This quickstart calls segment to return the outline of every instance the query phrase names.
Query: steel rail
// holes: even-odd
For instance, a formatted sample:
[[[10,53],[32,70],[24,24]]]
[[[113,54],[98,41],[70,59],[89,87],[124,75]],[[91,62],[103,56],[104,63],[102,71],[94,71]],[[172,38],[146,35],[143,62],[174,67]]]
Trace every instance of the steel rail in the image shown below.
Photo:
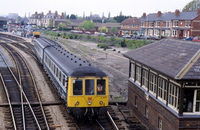
[[[10,110],[13,123],[14,129],[15,130],[17,130],[15,119],[12,107],[11,102],[9,97],[11,96],[9,94],[6,86],[1,73],[0,72],[0,77],[2,81],[3,85],[4,88],[7,96],[7,98],[9,105]],[[1,56],[2,58],[2,54],[0,54]]]
[[[114,121],[111,116],[109,112],[107,110],[107,114],[109,118],[112,123],[115,130],[119,130],[119,129]]]
[[[32,113],[37,125],[40,130],[41,130],[41,128],[37,119],[37,117],[36,117],[34,112],[27,97],[25,93],[22,88],[22,87],[17,80],[17,79],[12,71],[8,65],[8,64],[5,59],[6,58],[2,57],[3,60],[7,66],[8,69],[12,75],[16,82],[18,86],[22,92],[23,95],[25,99],[26,100],[29,107]],[[0,52],[1,56],[2,54],[2,52]]]
[[[100,124],[98,120],[96,120],[97,124],[99,125],[102,130],[105,130],[103,126]]]
[[[25,119],[24,105],[23,100],[23,95],[21,89],[20,89],[21,103],[22,116],[23,120],[23,126],[24,130],[26,130],[25,125],[26,124]],[[13,55],[4,45],[3,46],[9,53],[13,59],[15,59],[14,61],[16,66],[19,78],[19,84],[22,85],[21,75],[20,72],[19,67],[14,56]]]
[[[23,60],[25,64],[28,69],[29,72],[31,76],[31,78],[33,82],[35,91],[37,95],[37,97],[39,101],[40,107],[42,111],[43,117],[45,121],[45,123],[47,127],[48,130],[50,130],[47,120],[45,114],[42,103],[41,98],[39,94],[35,79],[34,78],[32,71],[29,66],[27,62],[21,54],[16,51],[15,51],[22,59]]]

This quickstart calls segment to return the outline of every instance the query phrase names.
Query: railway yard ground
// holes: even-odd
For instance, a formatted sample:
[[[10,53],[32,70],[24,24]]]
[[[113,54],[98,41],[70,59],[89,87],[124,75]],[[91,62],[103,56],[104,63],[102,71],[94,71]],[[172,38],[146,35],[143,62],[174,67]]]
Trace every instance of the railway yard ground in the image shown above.
[[[97,43],[90,42],[77,40],[74,40],[58,38],[56,42],[60,43],[62,46],[74,54],[83,59],[84,59],[93,65],[101,69],[108,75],[109,79],[109,87],[110,101],[115,102],[120,101],[124,102],[127,101],[128,87],[127,81],[128,77],[128,69],[129,63],[128,59],[124,58],[122,54],[131,50],[126,48],[113,47],[110,49],[105,50],[97,47]],[[43,87],[39,87],[39,92],[41,95],[42,102],[50,103],[51,102],[60,103],[57,101],[60,101],[58,97],[56,97],[56,91],[47,76],[45,78],[45,72],[40,70],[43,68],[29,55],[19,50],[20,49],[13,45],[9,45],[24,56],[31,68],[33,72],[37,85]],[[65,113],[66,109],[65,109],[64,105],[52,105],[50,106],[44,106],[45,110],[45,113],[50,113],[47,115],[52,115],[48,119],[48,121],[52,122],[50,128],[55,129],[61,130],[72,129],[77,129],[71,118]],[[0,118],[0,123],[4,125],[0,125],[0,130],[4,128],[9,125],[5,120],[5,108],[0,106],[0,117],[4,117],[4,119]],[[127,129],[126,122],[125,124],[122,120],[121,125],[122,127]],[[27,43],[33,44],[30,38],[25,39]],[[139,119],[134,119],[133,123],[139,123]],[[130,116],[129,114],[128,116],[136,118],[132,112]],[[1,45],[0,47],[0,51],[5,51]],[[1,87],[0,89],[0,94],[4,92]],[[3,100],[0,95],[0,102],[3,102]],[[126,108],[123,108],[124,112],[127,112]],[[128,120],[121,119],[125,122]],[[48,36],[43,36],[45,37],[52,38]],[[121,117],[116,117],[119,119]]]

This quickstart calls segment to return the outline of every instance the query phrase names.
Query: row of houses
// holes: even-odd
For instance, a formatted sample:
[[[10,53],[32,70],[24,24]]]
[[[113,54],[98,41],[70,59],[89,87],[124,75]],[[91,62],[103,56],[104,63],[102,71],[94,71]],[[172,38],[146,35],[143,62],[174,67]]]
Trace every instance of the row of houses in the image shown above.
[[[120,25],[121,25],[120,32],[121,35],[127,34],[131,35],[140,34],[138,35],[153,36],[173,37],[178,37],[180,38],[192,36],[199,36],[200,34],[200,9],[196,10],[198,11],[190,11],[180,12],[179,10],[175,10],[175,12],[171,12],[163,13],[160,11],[146,15],[146,13],[143,13],[142,17],[138,19],[139,18],[129,18],[123,21]]]
[[[163,12],[159,11],[156,13],[151,13],[147,15],[144,12],[141,18],[137,18],[135,17],[126,19],[120,23],[103,23],[95,23],[95,30],[99,31],[98,30],[99,27],[106,26],[107,28],[116,27],[117,27],[118,31],[119,34],[123,35],[127,34],[132,35],[136,35],[155,36],[172,37],[176,37],[180,38],[192,36],[199,36],[200,34],[200,9],[196,10],[198,11],[190,11],[180,12],[179,10],[175,10],[175,12],[171,12],[161,13]],[[77,29],[81,24],[84,20],[71,20],[71,21],[70,25],[64,18],[64,14],[63,12],[60,16],[56,11],[52,14],[50,10],[45,16],[43,12],[38,14],[36,11],[34,15],[29,19],[30,23],[45,27],[57,26],[61,23],[62,23],[66,24],[68,28]]]

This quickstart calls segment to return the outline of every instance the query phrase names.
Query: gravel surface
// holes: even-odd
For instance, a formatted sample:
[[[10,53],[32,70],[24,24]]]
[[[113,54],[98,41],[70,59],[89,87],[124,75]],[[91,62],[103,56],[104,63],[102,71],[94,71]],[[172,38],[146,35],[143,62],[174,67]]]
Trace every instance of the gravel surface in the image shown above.
[[[92,42],[88,42],[77,40],[72,40],[59,38],[57,41],[59,43],[68,50],[80,57],[83,58],[92,64],[92,65],[97,67],[104,71],[109,77],[110,93],[111,100],[114,99],[123,100],[127,98],[127,92],[128,86],[127,88],[128,71],[129,63],[128,59],[124,58],[122,54],[130,50],[126,48],[112,47],[112,49],[108,49],[105,51],[101,48],[97,48],[97,43]],[[115,50],[115,51],[112,50],[116,49]],[[120,52],[120,53],[117,52],[121,51]]]

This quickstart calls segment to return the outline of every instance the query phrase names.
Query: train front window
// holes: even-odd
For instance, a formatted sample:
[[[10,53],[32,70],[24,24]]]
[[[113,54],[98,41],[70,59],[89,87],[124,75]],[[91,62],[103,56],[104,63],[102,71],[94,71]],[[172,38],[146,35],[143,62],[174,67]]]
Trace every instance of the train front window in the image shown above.
[[[98,80],[97,81],[97,95],[105,95],[105,87],[106,89],[105,84],[105,80],[104,79],[100,79]]]
[[[82,88],[83,90],[82,84],[82,80],[78,79],[79,80],[73,80],[73,95],[82,95]]]
[[[88,80],[85,80],[85,95],[94,95],[94,80],[90,79],[86,79]]]

